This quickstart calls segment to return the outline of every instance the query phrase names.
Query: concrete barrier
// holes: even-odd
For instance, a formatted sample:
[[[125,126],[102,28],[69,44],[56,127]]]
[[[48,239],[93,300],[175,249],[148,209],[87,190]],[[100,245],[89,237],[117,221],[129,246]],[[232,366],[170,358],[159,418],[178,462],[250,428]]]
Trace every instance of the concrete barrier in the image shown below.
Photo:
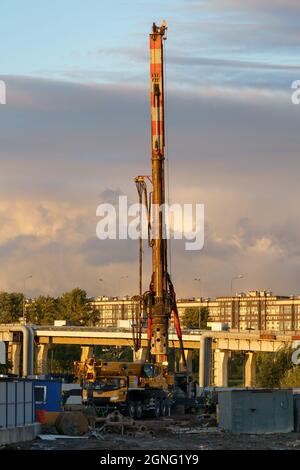
[[[0,446],[21,442],[30,441],[34,439],[41,431],[41,424],[36,422],[35,411],[34,382],[30,380],[5,377],[0,377]]]
[[[31,441],[35,439],[37,435],[41,432],[41,425],[38,423],[34,423],[23,426],[20,426],[4,428],[0,428],[0,446],[21,442]]]

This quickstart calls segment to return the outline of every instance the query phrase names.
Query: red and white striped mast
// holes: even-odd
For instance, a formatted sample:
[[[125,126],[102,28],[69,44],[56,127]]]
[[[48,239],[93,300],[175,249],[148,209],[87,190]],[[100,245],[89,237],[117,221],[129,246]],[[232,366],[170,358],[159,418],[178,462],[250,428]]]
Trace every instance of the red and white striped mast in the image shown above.
[[[170,317],[173,312],[177,335],[179,340],[183,363],[186,366],[182,337],[176,302],[176,295],[168,272],[167,261],[167,241],[164,235],[165,229],[164,212],[162,208],[165,203],[165,172],[164,165],[165,155],[164,89],[164,42],[167,28],[164,20],[159,28],[154,22],[150,36],[150,88],[151,122],[152,172],[152,177],[146,177],[151,180],[152,186],[151,198],[152,218],[152,224],[150,223],[152,230],[152,238],[149,234],[149,244],[152,248],[152,266],[153,272],[149,291],[142,296],[142,244],[141,237],[139,246],[140,260],[140,299],[146,299],[148,318],[148,339],[151,359],[157,363],[165,365],[168,372],[168,334]],[[147,205],[147,193],[145,182],[145,176],[139,176],[134,179],[142,202],[142,192],[146,193],[146,204],[149,214],[151,207]],[[133,327],[135,349],[141,348],[141,326],[136,331]],[[141,325],[142,315],[136,325]]]
[[[164,20],[160,28],[153,23],[152,30],[150,34],[150,78],[151,126],[152,148],[152,179],[153,189],[152,193],[153,215],[153,224],[154,234],[152,248],[153,278],[152,277],[153,301],[151,316],[151,355],[155,357],[155,361],[161,363],[168,363],[168,328],[170,312],[170,306],[167,297],[167,242],[163,235],[164,226],[163,213],[159,209],[165,202],[164,152],[165,142],[164,101],[164,60],[163,53],[166,30],[166,24]]]

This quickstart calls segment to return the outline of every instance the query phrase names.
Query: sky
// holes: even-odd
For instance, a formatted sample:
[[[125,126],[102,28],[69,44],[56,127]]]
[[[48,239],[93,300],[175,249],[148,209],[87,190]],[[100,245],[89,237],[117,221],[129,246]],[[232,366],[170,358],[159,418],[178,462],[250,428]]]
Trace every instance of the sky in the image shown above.
[[[129,201],[136,202],[135,175],[150,173],[149,44],[148,36],[153,22],[168,21],[168,38],[166,44],[167,118],[167,151],[170,167],[170,201],[176,203],[203,203],[205,208],[205,242],[202,251],[187,252],[182,241],[171,241],[171,272],[178,297],[230,295],[231,279],[242,273],[244,278],[234,281],[234,291],[269,289],[280,295],[300,295],[300,186],[299,131],[300,107],[291,103],[291,82],[300,79],[300,4],[298,0],[152,0],[116,0],[112,2],[87,1],[3,0],[1,4],[0,79],[6,83],[6,104],[0,107],[0,290],[23,291],[26,276],[25,290],[28,296],[60,294],[75,287],[82,287],[91,295],[132,295],[138,292],[137,242],[122,240],[99,241],[96,236],[96,208],[102,202],[115,202],[119,195],[128,195]],[[145,290],[149,282],[151,254],[145,245]]]

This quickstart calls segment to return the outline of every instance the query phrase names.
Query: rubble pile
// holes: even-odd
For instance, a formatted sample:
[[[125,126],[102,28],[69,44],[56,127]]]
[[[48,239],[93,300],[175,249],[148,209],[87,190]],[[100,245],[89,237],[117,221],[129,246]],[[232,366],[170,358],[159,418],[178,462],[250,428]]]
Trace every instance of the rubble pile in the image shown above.
[[[140,425],[133,419],[129,417],[123,416],[119,411],[115,410],[115,411],[111,413],[105,418],[97,418],[95,422],[103,421],[102,426],[98,429],[98,433],[115,433],[131,437],[136,436],[143,437],[147,435],[150,436],[154,434],[152,430],[149,430],[145,424]]]

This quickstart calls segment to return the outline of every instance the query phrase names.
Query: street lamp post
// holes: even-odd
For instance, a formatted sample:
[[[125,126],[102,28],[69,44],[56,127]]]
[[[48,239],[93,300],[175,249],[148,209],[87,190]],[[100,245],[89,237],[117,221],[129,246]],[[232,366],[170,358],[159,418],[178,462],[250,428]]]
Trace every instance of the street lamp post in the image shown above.
[[[118,294],[122,303],[121,306],[121,312],[120,319],[125,319],[124,305],[124,301],[125,300],[121,299],[121,293],[120,286],[121,280],[126,279],[130,276],[127,275],[126,275],[119,277],[119,287],[118,292],[119,290]]]
[[[103,283],[103,285],[104,287],[105,286],[105,282],[104,279],[100,278],[99,277],[98,281]],[[104,291],[106,289],[103,287]],[[102,294],[105,296],[105,293]]]
[[[23,324],[26,324],[26,291],[26,282],[27,280],[32,278],[34,276],[30,275],[26,277],[25,277],[23,281],[23,316],[22,320]]]
[[[233,298],[233,281],[237,279],[241,279],[244,278],[243,274],[239,274],[239,275],[232,278],[231,281],[231,295]]]
[[[199,286],[201,287],[199,287],[200,299],[201,301],[201,289],[202,291],[201,286],[201,278],[194,278],[195,281],[199,282]]]
[[[237,279],[241,279],[244,277],[243,274],[239,274],[231,279],[231,296],[233,299],[233,281]],[[234,303],[232,299],[231,301],[231,305],[232,313],[231,318],[232,316],[232,325],[235,325],[235,319],[234,317],[233,319]],[[237,320],[238,326],[238,330],[240,330],[240,316],[239,307],[238,310]],[[235,318],[236,316],[237,315],[234,315]]]
[[[130,276],[126,275],[125,276],[121,276],[119,279],[119,287],[118,291],[120,291],[118,293],[121,298],[120,284],[121,280],[126,279]]]
[[[201,292],[202,288],[201,290],[201,278],[194,278],[195,281],[199,282],[199,287],[200,299],[199,316],[198,321],[199,319],[198,323],[198,327],[200,331],[201,323],[201,298],[202,300]]]

